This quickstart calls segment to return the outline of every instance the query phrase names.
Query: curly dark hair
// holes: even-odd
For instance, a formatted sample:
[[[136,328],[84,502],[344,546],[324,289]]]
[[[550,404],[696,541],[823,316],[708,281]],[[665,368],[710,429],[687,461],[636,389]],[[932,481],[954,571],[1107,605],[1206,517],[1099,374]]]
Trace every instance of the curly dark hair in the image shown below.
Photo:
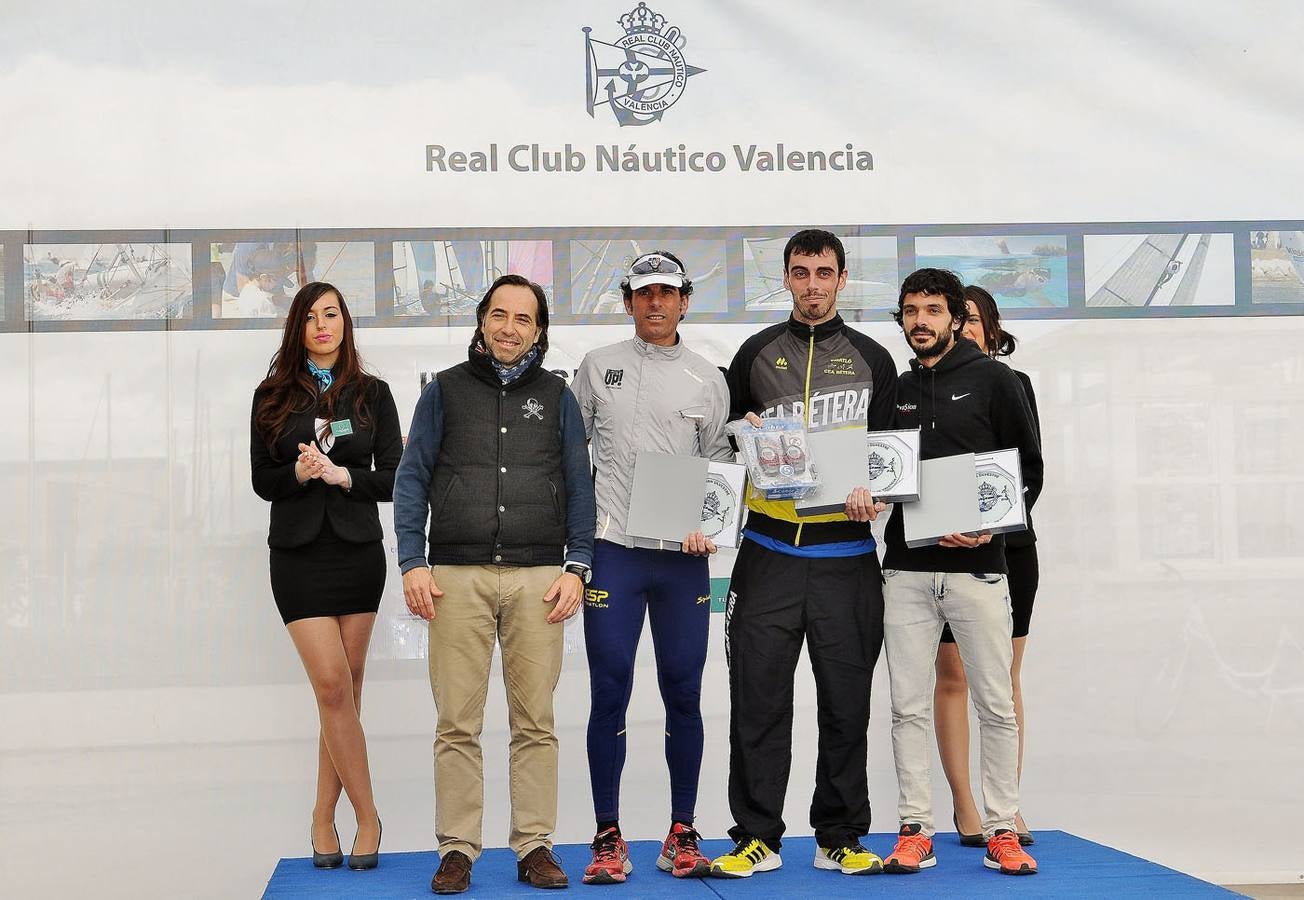
[[[899,326],[902,322],[902,309],[905,296],[912,294],[922,294],[926,296],[943,296],[947,299],[948,310],[957,324],[957,329],[961,327],[967,315],[967,309],[964,302],[964,286],[956,274],[948,270],[932,268],[923,268],[911,273],[901,284],[897,307],[892,316]]]

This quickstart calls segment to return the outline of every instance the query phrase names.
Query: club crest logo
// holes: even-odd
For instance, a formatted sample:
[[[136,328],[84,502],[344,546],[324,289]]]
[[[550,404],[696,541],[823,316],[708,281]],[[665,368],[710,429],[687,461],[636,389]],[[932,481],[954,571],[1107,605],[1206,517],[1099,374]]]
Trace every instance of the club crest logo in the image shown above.
[[[544,407],[536,398],[529,398],[525,404],[520,408],[525,411],[523,418],[528,418],[533,417],[543,422],[543,417]]]
[[[871,440],[868,444],[868,473],[870,477],[870,489],[873,494],[885,493],[900,483],[904,470],[904,462],[900,451],[895,447],[883,441]]]
[[[590,27],[584,27],[586,56],[586,108],[592,118],[598,106],[609,105],[619,125],[641,126],[656,122],[683,94],[688,78],[706,70],[688,64],[682,52],[687,40],[677,27],[670,25],[665,17],[640,2],[637,7],[619,17],[618,22],[626,34],[612,43],[592,39]]]
[[[1010,476],[998,467],[992,467],[978,470],[978,490],[980,521],[983,526],[993,525],[1000,522],[1014,507],[1014,484]]]
[[[734,491],[726,479],[714,473],[708,473],[701,519],[701,530],[706,537],[713,538],[720,534],[733,519],[737,501]]]

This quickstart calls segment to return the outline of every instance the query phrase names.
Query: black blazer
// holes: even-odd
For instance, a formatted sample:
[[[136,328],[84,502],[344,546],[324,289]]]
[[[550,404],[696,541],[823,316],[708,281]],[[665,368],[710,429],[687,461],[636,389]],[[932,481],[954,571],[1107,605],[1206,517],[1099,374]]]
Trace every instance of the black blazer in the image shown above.
[[[355,543],[379,541],[383,536],[376,503],[392,501],[394,476],[403,451],[398,413],[388,384],[375,378],[364,389],[369,395],[371,424],[362,428],[350,403],[337,404],[337,420],[346,415],[351,420],[352,434],[338,436],[327,455],[334,464],[348,468],[353,486],[349,492],[314,478],[300,486],[294,472],[299,443],[310,443],[314,437],[315,410],[289,416],[286,432],[276,441],[274,455],[253,425],[251,412],[251,472],[253,488],[260,498],[272,502],[268,546],[285,549],[303,546],[318,538],[327,516],[334,533],[342,540]],[[256,391],[252,405],[255,412],[263,394]]]

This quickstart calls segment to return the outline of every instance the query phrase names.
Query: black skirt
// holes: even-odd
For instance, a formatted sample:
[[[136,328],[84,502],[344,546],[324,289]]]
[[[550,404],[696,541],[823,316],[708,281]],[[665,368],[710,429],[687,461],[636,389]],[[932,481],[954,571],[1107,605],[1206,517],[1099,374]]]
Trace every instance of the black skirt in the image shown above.
[[[273,595],[283,621],[287,624],[298,619],[377,612],[386,577],[386,558],[382,542],[355,543],[343,541],[334,532],[326,520],[317,539],[307,545],[291,549],[270,548],[270,573]]]

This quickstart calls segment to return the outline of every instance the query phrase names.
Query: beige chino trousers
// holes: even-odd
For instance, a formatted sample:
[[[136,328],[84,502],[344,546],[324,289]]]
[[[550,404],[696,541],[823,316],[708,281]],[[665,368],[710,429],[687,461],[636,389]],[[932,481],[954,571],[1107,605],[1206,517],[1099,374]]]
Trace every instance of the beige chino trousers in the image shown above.
[[[561,570],[555,566],[519,567],[470,565],[435,567],[434,578],[445,595],[436,601],[436,618],[429,624],[429,675],[438,715],[434,749],[437,841],[441,855],[457,849],[476,861],[482,850],[484,779],[480,741],[495,638],[501,646],[510,725],[510,779],[511,827],[508,844],[520,859],[539,846],[550,847],[557,816],[558,744],[554,729],[553,694],[561,672],[564,623],[550,624],[545,619],[554,607],[541,600]]]

